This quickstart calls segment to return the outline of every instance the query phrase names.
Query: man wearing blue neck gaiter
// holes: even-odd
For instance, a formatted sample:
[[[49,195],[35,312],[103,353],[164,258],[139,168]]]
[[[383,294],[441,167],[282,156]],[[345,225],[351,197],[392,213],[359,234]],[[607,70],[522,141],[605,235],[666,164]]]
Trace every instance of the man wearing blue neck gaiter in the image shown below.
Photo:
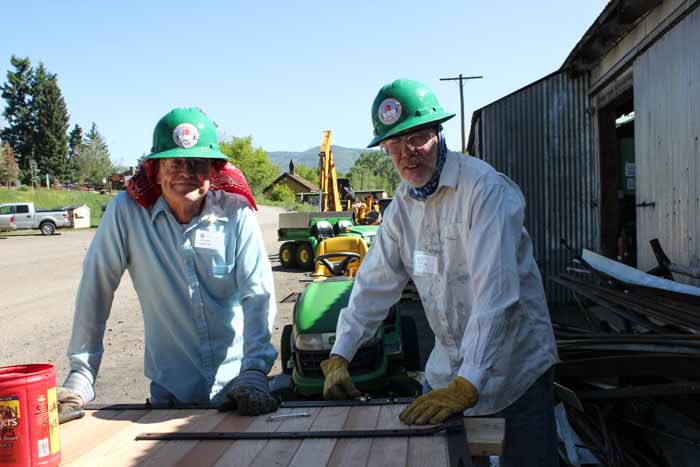
[[[410,279],[416,284],[428,321],[435,335],[435,344],[425,368],[425,391],[399,415],[404,424],[438,424],[454,414],[506,418],[506,431],[501,466],[558,466],[556,425],[554,416],[552,368],[558,357],[541,278],[533,256],[532,241],[523,225],[525,200],[517,185],[485,162],[447,150],[441,125],[455,115],[445,112],[430,89],[416,81],[400,79],[382,87],[371,106],[374,137],[368,147],[381,146],[402,180],[391,205],[384,211],[383,222],[357,274],[348,305],[341,313],[331,357],[321,364],[325,376],[324,397],[345,399],[359,394],[347,367],[360,346],[371,339]]]

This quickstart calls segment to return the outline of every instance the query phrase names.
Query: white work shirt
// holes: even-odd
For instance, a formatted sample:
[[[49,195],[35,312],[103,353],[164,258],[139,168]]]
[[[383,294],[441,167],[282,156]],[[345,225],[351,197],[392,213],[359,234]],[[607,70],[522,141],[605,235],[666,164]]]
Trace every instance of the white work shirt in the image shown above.
[[[498,412],[514,402],[548,369],[559,360],[540,274],[533,256],[531,240],[523,225],[525,199],[516,184],[481,160],[449,152],[436,191],[425,201],[415,200],[409,195],[405,183],[400,186],[394,199],[385,212],[382,225],[358,272],[347,308],[341,311],[333,353],[351,360],[360,346],[374,335],[391,305],[398,302],[409,277],[414,281],[422,301],[429,324],[435,335],[435,346],[426,365],[426,379],[433,388],[445,387],[457,376],[463,376],[479,390],[479,402],[464,415],[485,415]]]

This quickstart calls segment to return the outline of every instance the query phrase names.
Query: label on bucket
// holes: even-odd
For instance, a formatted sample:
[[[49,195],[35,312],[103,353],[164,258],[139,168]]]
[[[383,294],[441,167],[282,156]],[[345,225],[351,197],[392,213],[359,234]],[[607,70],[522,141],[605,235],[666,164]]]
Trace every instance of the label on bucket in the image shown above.
[[[48,406],[49,412],[50,438],[50,448],[51,454],[54,454],[60,450],[59,427],[58,410],[57,395],[57,391],[55,387],[47,389]]]
[[[16,429],[19,425],[20,411],[20,405],[18,397],[7,397],[5,398],[0,398],[0,440],[5,441],[16,440]]]
[[[38,458],[43,458],[60,450],[59,434],[56,391],[55,387],[34,391],[29,391],[32,395],[34,414],[33,413],[34,425],[34,434],[36,437],[36,454]]]
[[[20,424],[20,402],[18,397],[14,396],[0,397],[0,463],[6,463],[15,462],[19,459],[16,454],[15,449],[17,442],[21,442],[20,435],[22,428]]]

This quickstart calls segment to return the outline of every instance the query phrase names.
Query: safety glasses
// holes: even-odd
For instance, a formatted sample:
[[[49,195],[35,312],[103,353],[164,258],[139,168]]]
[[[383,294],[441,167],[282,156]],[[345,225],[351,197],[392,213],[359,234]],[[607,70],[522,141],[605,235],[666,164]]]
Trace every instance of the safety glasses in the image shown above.
[[[198,175],[208,175],[210,170],[210,160],[203,158],[169,158],[160,160],[161,168],[167,173],[171,174],[184,172],[189,174]]]
[[[426,146],[436,134],[432,129],[426,129],[400,137],[391,138],[386,140],[381,143],[383,150],[390,155],[400,155],[402,152],[404,144],[408,149],[412,151]]]

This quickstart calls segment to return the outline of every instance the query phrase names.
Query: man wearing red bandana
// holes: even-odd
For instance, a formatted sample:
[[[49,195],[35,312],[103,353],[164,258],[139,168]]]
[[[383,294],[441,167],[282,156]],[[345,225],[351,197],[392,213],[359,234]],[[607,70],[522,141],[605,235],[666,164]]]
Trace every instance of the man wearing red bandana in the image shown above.
[[[235,410],[242,415],[257,415],[277,410],[278,402],[268,389],[267,376],[277,355],[269,340],[276,311],[272,272],[253,210],[257,208],[244,176],[219,149],[214,123],[198,108],[176,108],[164,116],[155,127],[151,152],[129,183],[126,192],[115,197],[109,205],[84,260],[82,278],[77,297],[72,335],[68,350],[70,373],[58,392],[59,412],[68,412],[80,408],[95,397],[94,387],[103,352],[102,341],[113,298],[124,271],[128,270],[141,305],[145,332],[145,374],[151,381],[151,403],[175,406],[186,404],[217,404],[221,410]]]

